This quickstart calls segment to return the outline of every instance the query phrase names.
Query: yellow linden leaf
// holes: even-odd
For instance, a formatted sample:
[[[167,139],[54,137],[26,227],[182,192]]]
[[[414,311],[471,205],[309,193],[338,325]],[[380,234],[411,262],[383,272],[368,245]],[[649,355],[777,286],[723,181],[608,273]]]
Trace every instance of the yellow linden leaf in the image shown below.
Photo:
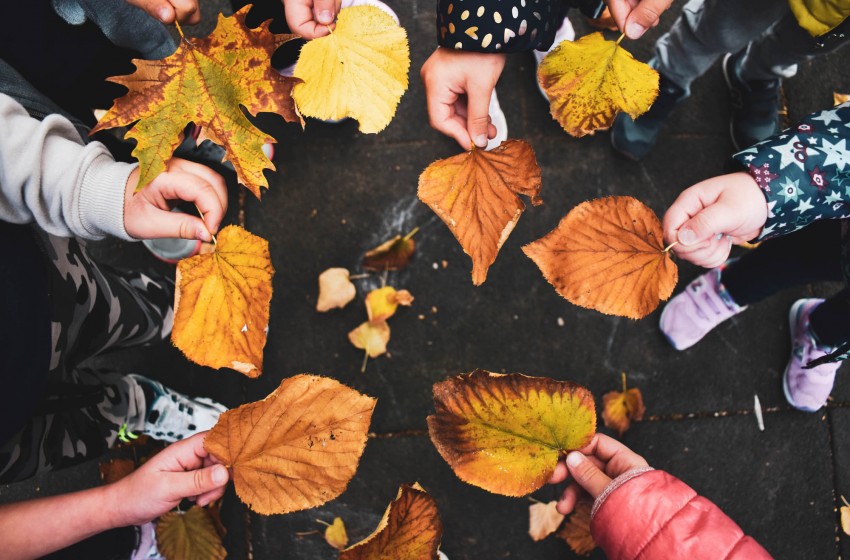
[[[538,79],[550,100],[550,113],[571,136],[580,137],[599,129],[610,128],[618,111],[623,111],[635,118],[648,110],[659,93],[659,74],[646,64],[636,60],[616,42],[605,40],[601,32],[594,32],[575,41],[563,41],[544,58],[538,69]]]
[[[645,408],[641,391],[637,388],[628,389],[626,385],[626,374],[622,373],[623,392],[613,391],[606,393],[603,397],[603,406],[602,417],[605,426],[614,429],[621,435],[629,428],[632,421],[641,421],[645,413]]]
[[[435,414],[428,417],[429,434],[436,448],[461,480],[494,493],[510,496],[524,496],[538,489],[551,477],[559,458],[568,452],[586,446],[594,435],[596,426],[596,413],[592,395],[588,390],[574,383],[518,374],[500,375],[479,369],[469,374],[460,375],[433,385]]]
[[[367,435],[376,400],[360,393],[332,379],[313,375],[301,374],[283,380],[278,388],[263,400],[246,404],[223,413],[204,441],[205,449],[231,470],[237,495],[253,511],[264,515],[288,513],[318,506],[341,495],[354,475],[367,441]]]
[[[557,502],[551,501],[547,503],[538,502],[529,506],[529,534],[534,541],[540,541],[558,529],[565,516],[556,510]]]
[[[334,31],[329,35],[309,41],[302,49],[294,71],[294,76],[304,81],[293,88],[293,96],[301,114],[325,120],[352,117],[359,121],[359,130],[364,133],[376,133],[386,128],[393,117],[401,97],[408,88],[409,48],[405,30],[389,15],[374,6],[362,5],[342,9],[339,13]]]
[[[208,510],[197,506],[193,506],[187,511],[173,511],[162,515],[156,525],[156,536],[157,546],[161,554],[169,560],[223,560],[227,555],[215,523]]]
[[[577,554],[586,556],[597,546],[592,536],[590,528],[591,518],[591,505],[584,501],[580,501],[576,505],[574,510],[567,522],[556,535],[565,540],[571,549]]]
[[[236,226],[228,226],[219,232],[214,252],[181,260],[177,266],[174,320],[172,342],[193,362],[214,368],[229,367],[251,377],[257,377],[262,373],[263,350],[265,345],[274,270],[271,264],[267,241]]]
[[[357,348],[365,350],[368,357],[374,358],[386,353],[386,346],[390,337],[390,329],[385,320],[375,321],[376,322],[368,321],[363,323],[349,333],[349,341]]]
[[[349,540],[347,534],[344,522],[340,517],[336,517],[331,525],[327,526],[324,533],[325,540],[329,545],[338,550],[344,549],[347,545]]]
[[[348,270],[344,268],[330,268],[321,273],[318,280],[319,286],[319,293],[316,310],[320,312],[325,312],[335,308],[342,308],[350,302],[356,296],[356,291],[355,287],[350,280],[350,274]]]
[[[233,164],[239,181],[259,198],[261,187],[269,187],[262,169],[276,169],[262,151],[263,144],[275,140],[258,129],[246,118],[243,108],[255,116],[260,112],[278,113],[291,122],[302,122],[291,96],[291,89],[299,80],[280,76],[270,65],[271,56],[282,43],[298,37],[294,35],[277,35],[270,33],[266,22],[256,29],[247,29],[245,21],[250,5],[229,17],[219,16],[216,30],[205,39],[188,38],[180,42],[175,54],[158,61],[134,60],[137,70],[131,75],[109,78],[129,89],[100,120],[92,132],[136,123],[125,136],[138,141],[133,154],[140,162],[140,174],[137,190],[141,189],[166,169],[166,164],[182,141],[184,128],[190,122],[203,128],[198,142],[208,139],[225,148],[227,160]]]
[[[402,290],[396,291],[392,286],[385,286],[385,287],[373,290],[366,295],[366,304],[369,321],[374,322],[385,321],[395,313],[399,305],[410,306],[414,299],[408,290]]]
[[[388,507],[374,532],[365,539],[342,551],[339,556],[339,560],[432,560],[436,558],[442,535],[443,526],[438,513],[435,500],[417,483],[411,486],[404,484],[400,486],[397,497]]]

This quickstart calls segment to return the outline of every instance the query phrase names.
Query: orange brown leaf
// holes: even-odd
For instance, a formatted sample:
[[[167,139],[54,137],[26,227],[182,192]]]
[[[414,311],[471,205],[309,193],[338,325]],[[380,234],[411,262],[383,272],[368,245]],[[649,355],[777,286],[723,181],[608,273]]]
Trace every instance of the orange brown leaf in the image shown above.
[[[510,496],[524,496],[540,488],[551,476],[559,459],[569,451],[582,448],[589,443],[595,432],[596,415],[593,397],[588,390],[574,383],[518,374],[504,375],[477,370],[469,374],[460,375],[433,385],[435,414],[428,417],[429,434],[436,448],[461,480],[494,493]]]
[[[161,554],[168,560],[223,560],[227,555],[214,521],[206,509],[193,505],[188,511],[173,511],[162,515],[156,525],[156,534],[157,546]]]
[[[534,261],[558,293],[574,304],[609,314],[639,319],[651,313],[661,300],[669,299],[678,279],[677,267],[663,245],[661,224],[651,209],[632,197],[615,196],[592,200],[578,205],[565,216],[554,230],[542,238],[523,247],[525,254]]]
[[[539,541],[556,531],[563,521],[565,516],[556,510],[557,502],[551,501],[547,503],[538,502],[534,503],[529,506],[529,534],[534,541]]]
[[[258,377],[262,371],[263,350],[266,340],[274,270],[271,264],[267,241],[236,226],[227,226],[218,235],[214,252],[181,260],[177,266],[174,327],[172,333],[172,342],[193,362],[214,368],[229,367],[251,377]]]
[[[264,515],[296,511],[316,507],[340,495],[354,474],[365,446],[371,417],[376,401],[332,379],[306,374],[301,374],[283,380],[278,388],[266,398],[223,413],[204,441],[205,449],[231,470],[237,494],[250,509]]]
[[[400,270],[406,267],[415,252],[416,244],[413,236],[419,231],[416,227],[412,232],[403,237],[398,235],[375,248],[366,252],[363,258],[362,265],[364,269],[373,271]]]
[[[581,501],[576,504],[575,509],[570,517],[564,525],[555,535],[560,538],[564,539],[572,550],[577,554],[585,556],[597,547],[590,530],[591,516],[591,505],[585,501]]]
[[[263,144],[275,140],[258,129],[247,119],[243,109],[255,116],[260,112],[278,113],[288,121],[301,121],[291,96],[292,89],[300,80],[281,76],[270,65],[271,56],[282,43],[297,37],[293,35],[276,35],[269,32],[269,21],[254,29],[247,28],[245,20],[249,5],[230,17],[219,16],[216,30],[205,39],[183,39],[173,55],[158,61],[134,60],[137,70],[131,75],[114,77],[109,80],[127,87],[129,93],[117,99],[92,132],[135,124],[125,137],[137,140],[133,154],[140,162],[140,175],[137,190],[145,186],[166,169],[167,162],[183,139],[183,129],[190,122],[203,128],[198,142],[208,139],[222,146],[236,171],[238,180],[259,198],[261,187],[269,187],[262,169],[276,169],[262,151]]]
[[[507,140],[490,152],[474,148],[470,151],[433,163],[424,170],[419,179],[418,195],[448,226],[473,262],[472,278],[475,285],[481,285],[486,279],[488,270],[494,261],[500,249],[514,228],[525,207],[518,194],[530,197],[533,205],[540,205],[541,172],[532,147],[522,140]]]
[[[603,404],[602,417],[605,426],[615,430],[621,435],[630,427],[632,421],[641,421],[645,413],[645,408],[641,392],[638,388],[628,389],[626,385],[626,376],[623,372],[622,377],[623,391],[613,391],[606,393],[603,397]]]
[[[439,517],[435,500],[417,484],[411,485],[402,484],[399,489],[397,497],[391,502],[374,532],[364,540],[342,551],[339,556],[339,560],[432,560],[436,558],[442,535],[442,523]]]

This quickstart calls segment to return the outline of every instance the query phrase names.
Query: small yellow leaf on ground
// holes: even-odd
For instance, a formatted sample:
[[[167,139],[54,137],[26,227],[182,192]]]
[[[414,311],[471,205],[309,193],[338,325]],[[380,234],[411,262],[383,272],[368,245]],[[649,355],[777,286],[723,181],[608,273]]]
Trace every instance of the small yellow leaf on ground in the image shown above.
[[[369,358],[375,358],[386,353],[386,346],[390,338],[390,329],[385,319],[377,321],[366,321],[350,332],[348,336],[351,343],[357,348],[364,350]]]
[[[388,507],[374,532],[364,540],[342,551],[339,556],[339,560],[434,560],[437,556],[437,550],[441,541],[443,527],[437,509],[435,500],[417,484],[411,485],[402,484],[396,498]]]
[[[539,541],[556,531],[562,522],[565,516],[556,510],[557,501],[551,501],[547,503],[540,502],[529,505],[529,534],[534,541]]]
[[[263,351],[266,341],[274,269],[271,264],[267,241],[236,226],[228,226],[218,233],[215,252],[181,260],[177,266],[174,327],[172,333],[172,342],[193,362],[217,369],[224,367],[232,368],[250,377],[258,377],[262,372]]]
[[[376,133],[386,128],[394,116],[398,104],[408,85],[408,72],[410,64],[409,48],[405,30],[390,16],[374,6],[361,5],[342,9],[339,13],[334,31],[330,35],[309,41],[302,49],[294,71],[294,76],[304,81],[293,88],[293,96],[301,114],[325,120],[339,119],[351,117],[359,121],[359,130],[364,133]]]
[[[266,398],[223,413],[204,441],[205,449],[231,470],[237,495],[254,512],[266,515],[296,511],[315,507],[335,498],[343,492],[355,472],[366,443],[369,426],[376,400],[328,378],[305,374],[301,374],[283,380],[278,388]]]
[[[374,322],[385,321],[394,315],[399,305],[406,306],[410,306],[414,299],[408,290],[396,290],[390,286],[385,287],[373,290],[366,295],[366,305],[369,321]]]
[[[343,308],[355,297],[356,293],[355,287],[350,280],[350,274],[348,270],[344,268],[330,268],[321,273],[318,280],[319,286],[319,293],[316,310],[320,312],[325,312],[335,308]]]
[[[635,118],[648,110],[658,95],[659,87],[659,74],[646,64],[637,60],[616,42],[605,40],[601,32],[594,32],[575,41],[563,41],[543,59],[538,69],[538,80],[550,100],[550,113],[571,136],[580,137],[599,129],[609,128],[618,112],[623,111]]]
[[[448,226],[473,262],[472,278],[475,285],[481,285],[486,279],[488,270],[494,261],[500,249],[514,228],[525,207],[518,194],[530,197],[533,205],[540,205],[541,172],[532,147],[522,140],[508,140],[489,152],[477,149],[432,163],[424,170],[419,179],[418,195]]]
[[[534,261],[558,293],[574,304],[609,314],[639,319],[651,313],[661,301],[670,297],[678,279],[677,267],[663,245],[661,224],[651,209],[632,197],[614,196],[585,202],[572,209],[548,235],[523,247],[525,254]]]
[[[574,383],[518,374],[502,375],[481,370],[450,378],[433,386],[435,414],[428,417],[429,434],[436,448],[461,480],[494,493],[510,496],[524,496],[538,489],[550,478],[560,457],[567,452],[587,446],[596,431],[596,415],[593,397],[588,390]]]
[[[602,417],[605,426],[615,430],[621,435],[629,428],[632,421],[641,421],[645,413],[645,408],[641,392],[638,388],[628,389],[626,385],[626,374],[622,373],[623,391],[613,391],[606,393],[603,397],[603,404]]]
[[[834,105],[836,106],[850,101],[850,94],[845,93],[833,92],[834,101]]]
[[[347,546],[349,541],[344,522],[340,517],[336,517],[331,525],[326,528],[324,534],[325,539],[329,545],[338,550],[342,550]]]
[[[187,512],[173,511],[161,516],[156,526],[156,534],[157,546],[161,554],[168,560],[223,560],[227,555],[214,521],[206,509],[193,505]]]
[[[166,169],[167,162],[183,139],[183,129],[190,123],[203,127],[198,142],[208,139],[225,148],[227,160],[233,164],[239,181],[259,198],[261,187],[269,187],[262,170],[276,168],[262,151],[263,144],[275,140],[258,129],[247,119],[244,110],[255,116],[260,112],[277,113],[290,122],[301,122],[291,95],[292,88],[300,80],[280,76],[270,65],[272,55],[282,43],[298,37],[294,35],[276,35],[269,32],[269,21],[254,29],[247,28],[245,21],[249,5],[230,17],[219,16],[216,29],[205,39],[190,38],[180,42],[175,53],[161,61],[134,60],[137,70],[131,75],[114,77],[109,80],[127,87],[130,92],[116,100],[113,106],[100,120],[92,132],[129,125],[138,121],[125,136],[138,142],[132,153],[140,162],[140,174],[137,190],[145,186]]]
[[[365,253],[362,263],[363,269],[383,272],[387,270],[401,270],[407,266],[415,252],[416,243],[413,237],[418,231],[416,227],[412,232],[403,237],[399,235],[383,243],[377,247]]]
[[[587,502],[579,500],[573,512],[563,527],[557,532],[556,536],[565,540],[571,549],[577,554],[586,556],[597,547],[590,530],[591,516],[591,505]]]

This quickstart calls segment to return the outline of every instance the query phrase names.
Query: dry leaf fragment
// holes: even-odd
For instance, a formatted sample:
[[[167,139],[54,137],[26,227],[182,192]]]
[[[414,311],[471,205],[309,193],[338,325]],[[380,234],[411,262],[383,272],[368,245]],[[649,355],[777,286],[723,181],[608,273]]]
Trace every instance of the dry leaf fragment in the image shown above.
[[[237,494],[253,511],[262,514],[286,513],[315,507],[335,498],[344,491],[355,472],[366,443],[369,424],[376,400],[347,387],[332,379],[306,374],[301,374],[283,380],[278,388],[266,398],[223,413],[205,440],[205,449],[231,470]]]
[[[534,503],[529,506],[529,534],[534,541],[539,541],[556,531],[562,522],[565,516],[556,510],[557,501],[551,501],[547,503],[538,502]]]
[[[476,149],[432,163],[424,170],[419,179],[418,195],[448,226],[473,262],[472,278],[475,285],[482,284],[500,249],[514,228],[525,207],[518,194],[530,197],[533,205],[543,204],[539,194],[541,186],[541,172],[531,146],[522,140],[507,140],[490,152]]]
[[[390,286],[385,287],[373,290],[366,295],[366,305],[369,321],[374,322],[384,321],[393,316],[399,305],[406,306],[410,306],[414,299],[408,290],[396,290]]]
[[[267,241],[236,226],[229,226],[219,231],[215,252],[184,259],[177,264],[174,325],[172,333],[172,342],[193,362],[213,368],[230,367],[250,377],[258,377],[262,372],[263,349],[266,341],[274,269],[271,264]]]
[[[301,114],[325,120],[352,117],[359,121],[359,130],[364,133],[377,133],[384,129],[392,119],[400,99],[408,87],[408,72],[410,64],[409,48],[405,30],[390,16],[374,6],[361,5],[342,9],[339,13],[333,33],[308,42],[302,49],[294,71],[294,76],[304,81],[293,88],[293,96]]]
[[[574,304],[609,314],[639,319],[651,313],[661,301],[669,298],[676,284],[678,277],[676,265],[663,245],[661,225],[654,212],[632,197],[614,196],[585,202],[572,209],[548,235],[523,247],[525,254],[534,261],[558,293]]]
[[[130,92],[118,99],[92,132],[136,123],[125,137],[138,141],[133,154],[140,162],[139,190],[165,170],[174,150],[183,141],[183,130],[190,121],[203,128],[198,142],[208,139],[225,148],[227,160],[233,164],[239,181],[259,198],[261,187],[269,187],[262,170],[276,168],[262,151],[263,144],[275,140],[258,129],[246,118],[242,107],[255,116],[260,112],[274,112],[291,122],[302,122],[291,96],[292,87],[300,80],[280,76],[270,65],[271,56],[282,43],[298,37],[294,35],[276,35],[269,32],[269,21],[249,30],[244,23],[249,5],[230,17],[219,16],[216,29],[208,38],[182,40],[174,54],[159,61],[134,60],[137,70],[131,75],[114,77],[109,79],[127,87]]]
[[[321,273],[318,280],[319,286],[319,293],[316,310],[320,312],[325,312],[335,308],[344,308],[356,295],[356,289],[354,285],[350,280],[350,274],[348,270],[344,268],[330,268]]]
[[[518,374],[501,375],[480,370],[450,378],[433,386],[435,414],[428,417],[429,435],[436,448],[461,480],[494,493],[510,496],[524,496],[538,489],[551,477],[560,456],[569,451],[582,448],[589,443],[595,432],[596,414],[592,395],[588,390],[574,383]]]
[[[645,408],[641,392],[638,388],[627,389],[625,371],[622,375],[623,391],[613,391],[606,393],[603,397],[603,406],[602,417],[605,426],[615,430],[621,435],[629,428],[632,421],[641,421],[645,413]]]
[[[415,252],[416,244],[413,237],[420,229],[417,227],[404,237],[398,235],[365,253],[362,263],[364,269],[373,271],[400,270],[406,267]]]
[[[192,506],[187,512],[173,511],[161,516],[156,526],[156,532],[157,546],[161,554],[168,560],[223,560],[227,554],[213,520],[207,510],[198,506]]]
[[[841,525],[843,531],[846,535],[850,536],[850,505],[842,494],[841,499],[844,504],[840,509]]]
[[[586,556],[597,547],[590,530],[591,516],[591,505],[583,500],[577,503],[573,512],[565,524],[555,535],[560,538],[564,539],[572,550],[577,554]]]
[[[374,532],[370,536],[340,553],[338,560],[432,560],[436,558],[442,535],[442,525],[435,501],[418,483],[411,486],[404,484],[400,486],[397,497],[391,502]]]
[[[538,69],[538,80],[550,100],[550,113],[571,136],[580,137],[596,130],[610,128],[618,111],[624,111],[634,119],[648,110],[658,95],[659,87],[659,74],[646,64],[637,60],[617,42],[605,40],[601,32],[594,32],[575,41],[563,41],[543,59]]]
[[[342,550],[347,546],[349,541],[344,522],[340,517],[336,517],[332,523],[326,527],[324,534],[325,539],[329,545],[338,550]]]
[[[844,93],[834,92],[833,94],[834,102],[834,106],[836,106],[850,101],[850,94]]]

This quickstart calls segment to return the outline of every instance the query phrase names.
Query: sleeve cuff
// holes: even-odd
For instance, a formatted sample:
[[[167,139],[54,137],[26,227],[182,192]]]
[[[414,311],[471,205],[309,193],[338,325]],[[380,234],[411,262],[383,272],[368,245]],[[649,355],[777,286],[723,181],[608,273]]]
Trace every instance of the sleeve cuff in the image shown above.
[[[591,519],[593,519],[608,497],[612,493],[627,482],[647,472],[655,470],[653,467],[645,466],[647,467],[639,467],[631,469],[621,474],[611,481],[597,497],[593,504],[591,512]]]
[[[136,240],[126,232],[124,226],[124,200],[126,183],[131,172],[136,168],[138,164],[129,164],[115,161],[107,154],[102,154],[92,161],[83,178],[78,204],[81,226],[96,240],[110,235],[125,240]]]

